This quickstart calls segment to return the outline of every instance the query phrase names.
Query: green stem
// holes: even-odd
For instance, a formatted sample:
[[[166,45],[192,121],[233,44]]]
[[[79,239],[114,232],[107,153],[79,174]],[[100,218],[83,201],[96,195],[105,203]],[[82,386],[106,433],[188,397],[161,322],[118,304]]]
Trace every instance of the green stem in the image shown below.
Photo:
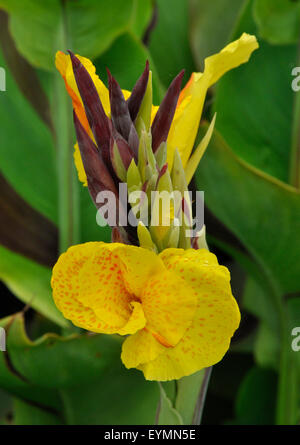
[[[299,189],[300,187],[300,91],[294,93],[294,107],[292,129],[292,143],[291,147],[290,170],[290,175],[289,180],[290,184],[294,186]],[[300,40],[298,50],[299,55],[298,59],[300,62]]]
[[[53,119],[55,128],[57,152],[58,185],[59,195],[58,193],[59,221],[59,248],[60,252],[64,252],[69,246],[77,243],[79,239],[79,212],[78,185],[75,176],[73,156],[72,137],[72,111],[69,99],[66,93],[64,83],[57,72],[54,79],[54,92]],[[66,50],[69,42],[68,43],[66,20],[64,6],[62,2],[62,19],[58,30],[57,49]]]
[[[279,377],[277,402],[276,423],[279,425],[293,425],[297,423],[298,403],[299,394],[298,389],[298,378],[297,365],[295,362],[295,357],[293,352],[291,349],[291,338],[289,330],[288,315],[285,307],[283,307],[281,322],[281,349],[279,369]]]
[[[194,415],[192,421],[192,425],[199,425],[201,424],[204,407],[206,398],[207,391],[209,383],[212,370],[212,366],[210,367],[205,369],[205,372],[202,384],[200,390],[199,394],[195,408]]]

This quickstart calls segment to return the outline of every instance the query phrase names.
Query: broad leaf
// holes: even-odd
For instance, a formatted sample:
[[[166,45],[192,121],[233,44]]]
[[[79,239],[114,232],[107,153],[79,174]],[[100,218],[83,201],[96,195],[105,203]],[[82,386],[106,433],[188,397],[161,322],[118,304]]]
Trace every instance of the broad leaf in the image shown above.
[[[168,86],[181,69],[185,69],[185,79],[187,80],[191,74],[195,69],[189,44],[188,35],[189,31],[188,24],[189,11],[187,0],[158,0],[157,3],[157,22],[155,27],[150,36],[150,40],[149,49],[152,57],[159,71],[164,87]]]
[[[258,25],[260,36],[273,44],[288,44],[297,42],[299,38],[300,26],[300,5],[298,1],[288,0],[255,0],[253,7],[255,19]]]
[[[68,48],[57,48],[57,37],[62,27],[67,27],[68,31],[67,39],[73,51],[93,59],[104,52],[119,35],[132,28],[137,32],[141,32],[138,25],[137,20],[141,20],[141,15],[145,12],[144,24],[149,16],[149,3],[142,12],[141,5],[136,6],[142,0],[128,0],[125,6],[123,0],[115,0],[107,7],[107,0],[92,0],[88,2],[81,0],[74,2],[62,2],[58,0],[45,0],[41,2],[37,0],[26,0],[22,2],[15,0],[0,0],[0,6],[10,13],[10,28],[19,50],[30,63],[37,67],[49,70],[54,70],[54,57],[57,50],[64,50]]]
[[[228,1],[224,0],[214,0],[214,2],[208,2],[205,0],[189,0],[190,8],[190,36],[191,48],[198,71],[203,71],[204,67],[204,59],[209,56],[218,52],[227,44],[234,28],[234,26],[245,3],[245,0],[231,0],[230,7],[228,7]]]
[[[217,112],[216,126],[235,153],[254,166],[288,183],[291,160],[291,142],[293,115],[293,103],[295,95],[291,87],[292,78],[291,73],[292,68],[298,64],[297,51],[296,45],[280,46],[273,46],[259,39],[259,49],[253,53],[248,63],[228,73],[218,82],[215,106],[214,107]],[[245,13],[235,34],[234,38],[238,37],[244,32],[258,34],[252,18],[250,5]]]

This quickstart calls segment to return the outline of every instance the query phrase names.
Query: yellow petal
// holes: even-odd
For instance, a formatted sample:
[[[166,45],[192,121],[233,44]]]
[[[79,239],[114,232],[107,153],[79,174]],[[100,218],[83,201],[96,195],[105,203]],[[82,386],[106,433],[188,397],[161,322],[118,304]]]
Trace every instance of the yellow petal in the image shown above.
[[[159,343],[147,329],[143,329],[130,336],[123,342],[122,349],[121,359],[123,363],[128,369],[133,368],[137,368],[141,364],[155,359],[165,349],[164,346]]]
[[[123,328],[119,329],[118,334],[123,335],[134,334],[138,331],[144,328],[146,321],[142,305],[137,301],[132,301],[130,304],[132,311],[131,315],[127,323]]]
[[[185,175],[187,184],[189,184],[203,156],[210,141],[214,128],[216,117],[216,112],[209,126],[205,135],[197,147],[194,151],[192,155],[189,159],[185,168]]]
[[[143,308],[147,322],[146,327],[153,335],[157,341],[167,348],[175,346],[182,337],[187,328],[191,324],[197,304],[196,298],[189,284],[171,271],[165,271],[149,279],[142,293],[141,298]]]
[[[209,78],[209,87],[215,83],[228,71],[248,61],[253,51],[258,48],[258,43],[255,36],[243,33],[241,37],[233,42],[230,43],[217,54],[211,56],[205,59],[205,73]]]
[[[139,298],[149,279],[158,273],[160,273],[165,270],[163,262],[153,251],[140,247],[120,244],[119,246],[114,252],[118,257],[123,279],[126,287],[128,291]]]
[[[74,147],[74,162],[77,170],[78,178],[83,184],[85,186],[87,186],[87,179],[85,171],[83,164],[81,155],[79,147],[77,141]]]
[[[251,54],[258,46],[255,36],[244,33],[239,39],[229,44],[219,53],[205,59],[205,68],[204,73],[193,73],[189,81],[186,86],[182,91],[179,98],[178,105],[170,130],[168,138],[168,164],[171,169],[173,162],[173,158],[176,147],[177,147],[181,156],[183,165],[185,167],[191,153],[197,133],[199,125],[207,89],[211,86],[223,75],[228,71],[248,61]],[[188,101],[184,100],[190,96],[192,98]]]
[[[123,282],[118,257],[114,255],[114,251],[123,245],[117,243],[107,244],[100,242],[92,242],[71,247],[67,252],[61,255],[53,270],[52,283],[54,301],[65,317],[69,319],[76,325],[95,332],[128,334],[132,334],[145,326],[146,321],[141,304],[135,301],[133,296],[126,289]]]
[[[218,265],[216,257],[205,249],[197,250],[168,249],[162,255],[168,268],[180,276],[185,278],[187,285],[191,287],[197,299],[197,308],[192,323],[187,329],[183,337],[175,347],[166,349],[153,360],[142,364],[138,368],[142,370],[147,380],[167,380],[178,379],[184,376],[189,375],[205,367],[211,366],[221,360],[228,349],[230,344],[230,340],[240,321],[240,313],[236,302],[232,295],[230,285],[230,274],[226,268]]]
[[[118,258],[110,248],[110,244],[102,243],[90,256],[81,269],[79,276],[80,285],[79,286],[79,293],[77,299],[84,305],[92,309],[98,318],[104,321],[108,327],[106,333],[117,332],[126,325],[131,315],[132,309],[130,305],[133,298],[125,287],[119,265]]]
[[[53,291],[53,296],[55,303],[59,310],[63,313],[64,317],[72,321],[74,325],[95,332],[103,332],[104,323],[100,320],[90,308],[83,305],[78,299],[80,281],[78,276],[83,265],[88,259],[90,255],[99,244],[94,242],[81,245],[80,249],[75,246],[69,248],[67,252],[61,255],[53,269],[51,283]]]
[[[146,320],[147,320],[145,328],[126,340],[123,346],[122,353],[122,361],[127,368],[138,367],[144,363],[153,360],[160,354],[167,350],[172,349],[180,340],[192,322],[196,308],[197,300],[190,286],[172,272],[165,271],[149,279],[141,295],[141,300]]]

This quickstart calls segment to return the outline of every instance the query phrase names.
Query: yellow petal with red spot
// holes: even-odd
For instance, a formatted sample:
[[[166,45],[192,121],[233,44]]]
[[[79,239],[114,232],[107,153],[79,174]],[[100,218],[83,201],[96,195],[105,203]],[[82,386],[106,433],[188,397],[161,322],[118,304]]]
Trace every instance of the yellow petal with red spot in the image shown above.
[[[120,267],[119,266],[118,257],[114,255],[114,252],[107,248],[108,244],[102,243],[95,251],[85,263],[81,269],[79,276],[80,283],[78,299],[84,306],[91,308],[98,318],[102,319],[107,325],[110,332],[117,332],[126,325],[131,315],[132,310],[129,303],[134,299],[126,288],[122,279]]]
[[[199,125],[207,89],[211,86],[223,75],[228,71],[248,61],[251,54],[258,46],[255,36],[244,33],[239,39],[231,43],[218,53],[205,59],[205,66],[204,73],[193,73],[189,81],[186,86],[182,91],[179,98],[178,105],[170,130],[168,138],[168,164],[170,169],[172,166],[175,149],[178,148],[184,168],[190,156],[196,137]],[[185,101],[190,95],[190,101]]]
[[[132,334],[145,326],[145,318],[141,305],[136,303],[125,287],[121,275],[118,258],[113,252],[123,244],[108,244],[97,242],[73,246],[65,253],[61,255],[53,270],[52,283],[54,301],[65,317],[69,319],[76,325],[95,332],[128,334]]]
[[[193,319],[196,308],[197,301],[195,296],[187,284],[173,272],[163,271],[149,279],[140,297],[146,320],[146,325],[144,329],[125,341],[122,352],[122,361],[127,368],[136,367],[155,358],[166,349],[174,347],[180,340],[191,323]],[[145,343],[148,343],[148,347],[145,347]]]
[[[169,251],[166,256],[169,269],[185,279],[187,284],[192,290],[197,299],[197,306],[193,320],[185,332],[182,338],[174,348],[167,348],[153,360],[139,365],[138,369],[142,370],[146,379],[162,381],[176,379],[189,375],[205,367],[211,366],[221,360],[228,349],[230,344],[230,340],[240,321],[240,313],[236,302],[232,295],[230,285],[230,274],[226,268],[217,264],[216,257],[204,249],[199,251],[174,252],[178,249],[172,249],[174,254],[174,261],[172,261],[172,255]]]
[[[122,347],[122,360],[127,368],[135,367],[143,371],[147,380],[166,380],[177,379],[218,362],[229,348],[230,340],[240,321],[239,309],[231,293],[229,271],[223,266],[219,266],[216,256],[205,249],[196,250],[168,249],[158,255],[143,248],[116,243],[108,244],[95,242],[72,247],[65,254],[61,255],[53,271],[52,284],[55,303],[65,316],[78,326],[97,332],[129,334]]]
[[[78,299],[80,284],[79,275],[82,267],[100,243],[91,242],[81,245],[80,249],[76,246],[69,248],[67,252],[61,255],[53,269],[51,283],[53,291],[53,297],[56,305],[66,318],[70,320],[77,326],[96,332],[103,332],[104,322],[95,315],[91,308],[84,306]]]
[[[124,365],[128,368],[137,368],[141,364],[155,359],[158,355],[164,351],[164,346],[160,344],[148,330],[144,328],[133,335],[129,336],[124,342],[122,346],[122,350],[121,359]]]
[[[115,254],[118,256],[120,263],[120,267],[122,272],[122,276],[126,287],[129,292],[137,296],[140,296],[149,279],[155,275],[162,272],[165,268],[161,259],[153,252],[147,249],[135,246],[121,245],[115,250]]]
[[[162,272],[149,279],[140,297],[142,302],[143,308],[147,322],[146,327],[160,343],[167,347],[174,347],[182,337],[185,331],[192,321],[196,306],[197,301],[186,281],[182,279],[174,273],[170,271]]]

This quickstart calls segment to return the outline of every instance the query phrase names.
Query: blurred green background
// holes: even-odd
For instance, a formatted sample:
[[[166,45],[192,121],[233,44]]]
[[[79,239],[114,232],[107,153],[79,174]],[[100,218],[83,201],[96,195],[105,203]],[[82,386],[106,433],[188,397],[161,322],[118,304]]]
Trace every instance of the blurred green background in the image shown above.
[[[126,371],[120,360],[120,340],[110,337],[81,333],[63,319],[52,301],[50,285],[51,270],[59,251],[71,244],[94,240],[110,241],[110,229],[96,226],[96,213],[87,191],[78,181],[72,161],[74,137],[70,104],[63,82],[53,65],[56,51],[69,49],[93,60],[99,75],[106,83],[107,66],[123,88],[131,89],[148,59],[153,72],[155,105],[159,103],[172,78],[185,67],[185,82],[193,71],[203,71],[205,57],[219,51],[228,43],[246,32],[257,35],[260,46],[248,63],[226,74],[207,95],[200,137],[213,114],[217,112],[216,131],[193,181],[193,187],[205,191],[206,214],[205,218],[210,248],[231,271],[233,292],[241,307],[242,323],[224,360],[213,368],[203,419],[203,424],[296,424],[300,422],[300,352],[292,351],[292,328],[300,325],[300,92],[292,90],[293,68],[300,65],[300,2],[288,0],[126,0],[0,0],[0,66],[6,71],[6,91],[0,91],[0,270],[1,288],[0,323],[7,331],[7,352],[0,352],[0,424],[153,424],[159,393],[156,383],[145,382],[139,371]]]

